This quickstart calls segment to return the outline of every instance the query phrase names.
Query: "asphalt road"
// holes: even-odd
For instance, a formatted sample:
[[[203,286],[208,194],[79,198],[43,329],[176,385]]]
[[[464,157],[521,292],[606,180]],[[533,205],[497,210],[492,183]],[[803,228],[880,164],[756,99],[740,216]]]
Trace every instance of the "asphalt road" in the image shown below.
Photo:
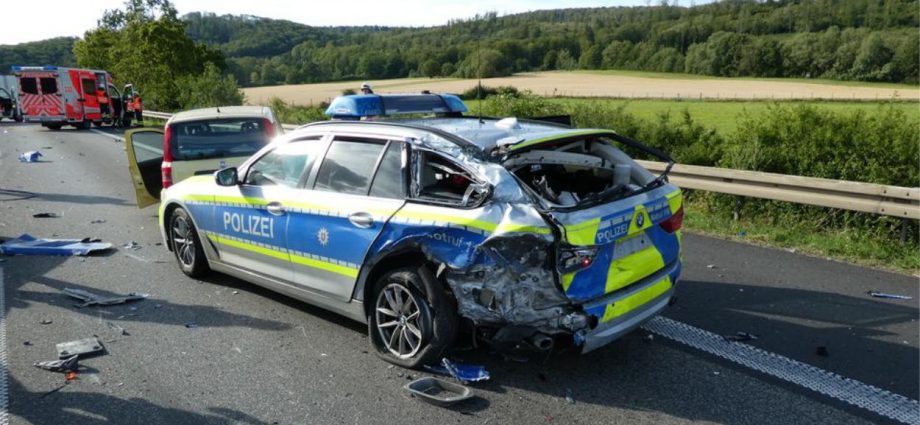
[[[370,353],[363,325],[232,278],[215,274],[200,282],[183,276],[158,238],[155,207],[139,210],[135,206],[122,143],[94,132],[66,129],[59,132],[5,122],[0,125],[0,239],[27,233],[41,237],[100,238],[120,248],[108,255],[88,257],[0,257],[5,314],[10,422],[42,424],[125,423],[137,424],[478,423],[726,423],[737,424],[886,422],[878,415],[661,338],[645,342],[643,330],[585,356],[564,353],[523,363],[505,360],[481,347],[458,353],[457,358],[487,365],[493,379],[472,386],[478,398],[447,410],[412,400],[401,387],[420,373],[390,366]],[[744,331],[760,336],[749,344],[916,400],[918,396],[918,278],[690,234],[685,237],[685,265],[677,302],[665,316],[721,335]],[[79,379],[63,386],[64,376],[34,368],[32,362],[55,359],[55,343],[98,335],[106,346],[107,354],[83,361]],[[127,305],[78,309],[60,292],[64,287],[115,295],[137,291],[151,293],[150,299]],[[914,296],[910,301],[870,299],[867,289]],[[18,154],[38,148],[45,156],[40,163],[18,163]],[[32,218],[38,212],[56,212],[61,218]],[[826,347],[827,357],[816,354],[817,346]],[[141,249],[121,248],[133,240]],[[123,335],[109,324],[124,328],[130,335]]]

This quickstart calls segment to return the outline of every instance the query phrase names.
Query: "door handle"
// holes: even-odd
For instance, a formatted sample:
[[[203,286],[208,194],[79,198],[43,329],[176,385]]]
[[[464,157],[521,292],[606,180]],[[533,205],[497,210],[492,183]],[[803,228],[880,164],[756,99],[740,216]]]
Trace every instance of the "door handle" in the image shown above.
[[[362,228],[368,228],[372,226],[374,222],[373,217],[369,213],[363,212],[357,212],[347,216],[350,222],[357,227]]]
[[[269,213],[276,216],[280,216],[284,214],[285,210],[282,204],[278,202],[272,202],[268,204],[267,204],[266,208]]]

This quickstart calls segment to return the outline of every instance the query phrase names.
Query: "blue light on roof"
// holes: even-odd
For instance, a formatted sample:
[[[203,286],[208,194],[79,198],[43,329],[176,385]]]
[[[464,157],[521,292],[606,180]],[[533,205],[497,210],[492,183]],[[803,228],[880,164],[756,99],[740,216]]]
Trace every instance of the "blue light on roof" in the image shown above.
[[[49,65],[41,66],[23,66],[15,65],[10,67],[12,71],[53,71],[58,69],[58,67]]]
[[[439,94],[371,95],[352,95],[336,97],[324,113],[334,118],[343,119],[357,119],[370,116],[387,116],[403,114],[419,114],[430,113],[439,114],[468,112],[468,109],[461,99],[453,95]]]

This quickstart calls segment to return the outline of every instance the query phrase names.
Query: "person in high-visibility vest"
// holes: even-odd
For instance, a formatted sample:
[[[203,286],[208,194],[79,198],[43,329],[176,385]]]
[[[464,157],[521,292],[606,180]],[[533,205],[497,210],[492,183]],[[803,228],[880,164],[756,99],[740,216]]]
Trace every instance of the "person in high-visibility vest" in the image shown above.
[[[107,93],[103,87],[99,87],[97,90],[97,99],[100,106],[100,112],[104,121],[110,120],[110,112],[109,99]]]
[[[142,126],[143,120],[143,116],[142,112],[143,108],[142,101],[139,93],[135,92],[132,103],[132,109],[134,110],[135,120],[138,126]]]

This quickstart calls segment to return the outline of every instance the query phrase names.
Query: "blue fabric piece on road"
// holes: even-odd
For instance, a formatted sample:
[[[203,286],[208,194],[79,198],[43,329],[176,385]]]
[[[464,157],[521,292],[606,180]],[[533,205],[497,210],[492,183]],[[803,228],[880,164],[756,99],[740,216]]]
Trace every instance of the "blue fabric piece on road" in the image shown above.
[[[16,239],[10,240],[0,244],[0,254],[7,255],[40,255],[63,256],[79,255],[84,256],[96,252],[107,250],[112,248],[111,243],[93,242],[84,242],[84,240],[74,239],[39,239],[27,234],[24,234]]]
[[[472,365],[457,363],[443,357],[441,365],[433,366],[425,366],[430,372],[447,376],[451,376],[461,382],[475,382],[489,380],[490,376],[488,371],[481,365]]]
[[[43,156],[40,151],[30,151],[22,153],[19,157],[20,162],[38,162],[38,158]]]

